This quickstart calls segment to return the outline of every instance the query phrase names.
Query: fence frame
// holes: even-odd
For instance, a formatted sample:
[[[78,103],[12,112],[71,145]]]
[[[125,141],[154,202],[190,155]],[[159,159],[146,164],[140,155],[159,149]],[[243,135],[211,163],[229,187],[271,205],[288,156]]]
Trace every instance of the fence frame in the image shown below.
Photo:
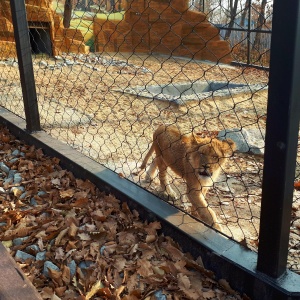
[[[226,27],[222,26],[217,26],[219,30],[232,31],[237,31],[246,32],[247,44],[247,62],[245,63],[236,61],[232,61],[232,65],[248,67],[252,67],[258,69],[269,71],[269,67],[265,66],[256,65],[251,63],[251,47],[250,34],[253,33],[265,33],[273,35],[272,34],[272,30],[256,29],[251,29],[251,22],[252,18],[251,13],[252,4],[252,0],[249,0],[248,15],[248,21],[247,28]],[[205,7],[204,5],[205,1],[203,0],[203,11],[205,11]]]
[[[272,47],[269,80],[269,89],[267,113],[264,166],[262,190],[262,198],[260,232],[260,241],[258,251],[258,270],[276,278],[280,277],[285,271],[287,263],[289,236],[293,195],[293,184],[295,176],[300,110],[300,87],[299,83],[300,75],[300,5],[298,0],[292,0],[288,6],[281,0],[274,0]],[[288,19],[288,22],[282,22],[282,19]]]
[[[36,89],[34,77],[33,66],[31,52],[31,47],[30,42],[28,25],[26,12],[25,5],[25,1],[15,0],[10,0],[11,9],[14,28],[14,34],[15,38],[19,69],[22,89],[26,120],[26,127],[28,131],[32,132],[41,130],[39,113],[37,99]]]
[[[39,130],[39,118],[36,98],[34,76],[31,83],[26,76],[28,70],[33,71],[28,31],[24,1],[10,0],[12,5],[13,22],[16,34],[20,71],[26,116],[26,122],[4,109],[0,108],[0,122],[8,127],[14,135],[29,143],[33,144],[44,149],[45,153],[60,158],[62,166],[67,168],[79,177],[91,180],[103,191],[115,194],[120,200],[129,202],[132,208],[137,208],[143,218],[160,220],[163,224],[164,233],[169,234],[182,245],[184,250],[191,252],[194,256],[202,255],[206,267],[214,271],[218,278],[227,278],[235,289],[247,293],[252,299],[300,299],[300,276],[286,269],[288,245],[288,236],[292,199],[294,172],[296,157],[297,136],[299,128],[300,107],[296,97],[300,95],[300,85],[296,83],[300,76],[300,5],[297,0],[292,0],[288,7],[284,0],[274,0],[274,25],[271,45],[274,47],[271,56],[270,80],[268,104],[268,111],[262,205],[259,249],[257,254],[244,248],[239,244],[220,235],[213,230],[196,221],[135,184],[122,178],[117,174],[56,140]],[[278,172],[273,172],[274,160],[278,166]],[[287,85],[287,90],[280,89],[283,83]],[[282,15],[290,21],[282,23]],[[25,126],[29,132],[23,130]]]

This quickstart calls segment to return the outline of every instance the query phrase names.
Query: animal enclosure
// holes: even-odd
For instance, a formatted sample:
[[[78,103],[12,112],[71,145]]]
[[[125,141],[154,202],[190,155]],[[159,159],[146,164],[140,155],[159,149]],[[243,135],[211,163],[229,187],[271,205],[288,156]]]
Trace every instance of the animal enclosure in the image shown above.
[[[166,197],[157,176],[150,182],[145,180],[145,171],[137,175],[137,171],[150,147],[153,133],[159,125],[174,125],[185,135],[223,139],[230,138],[236,143],[237,149],[222,168],[220,176],[216,179],[206,195],[208,205],[217,215],[223,230],[222,235],[254,251],[258,250],[261,216],[261,207],[267,115],[269,71],[240,65],[235,51],[242,40],[233,45],[220,36],[216,26],[210,21],[211,15],[207,12],[197,12],[185,1],[164,2],[158,9],[156,1],[132,1],[121,20],[109,21],[109,14],[106,20],[101,19],[97,13],[87,15],[73,9],[73,18],[79,25],[88,19],[93,36],[95,52],[86,53],[86,44],[83,51],[73,51],[79,44],[76,33],[72,39],[72,31],[56,26],[55,19],[48,28],[45,24],[39,26],[31,20],[28,12],[29,43],[31,50],[32,68],[37,97],[38,119],[42,129],[54,138],[68,145],[111,170],[130,183],[141,187],[194,218],[185,181],[169,169],[168,176],[172,188],[176,193],[176,198]],[[0,48],[0,57],[7,57],[0,61],[0,105],[23,119],[28,119],[18,68],[20,64],[12,51],[10,55]],[[298,148],[290,227],[288,259],[288,269],[300,274],[300,152]],[[47,1],[54,15],[62,6],[65,1]],[[153,15],[160,19],[158,35],[154,31]],[[215,42],[224,46],[217,55],[213,50],[219,47],[210,48]],[[194,44],[183,35],[188,31],[193,34]],[[61,49],[58,41],[62,32],[65,33]],[[0,15],[7,13],[7,7],[0,6]],[[155,50],[154,44],[163,47],[163,51]],[[0,32],[0,36],[7,36],[8,29]],[[187,6],[180,11],[177,6],[183,3]],[[181,48],[175,47],[173,43],[175,37]],[[12,21],[6,25],[12,34]],[[169,10],[176,11],[177,21]],[[80,30],[81,43],[86,39]],[[269,27],[266,15],[260,12]],[[236,19],[244,12],[236,12]],[[207,34],[207,27],[214,33]],[[237,64],[229,64],[233,58]],[[137,9],[133,18],[133,8]],[[54,46],[59,51],[53,53]],[[171,24],[166,30],[166,24]],[[142,47],[147,42],[148,47]]]

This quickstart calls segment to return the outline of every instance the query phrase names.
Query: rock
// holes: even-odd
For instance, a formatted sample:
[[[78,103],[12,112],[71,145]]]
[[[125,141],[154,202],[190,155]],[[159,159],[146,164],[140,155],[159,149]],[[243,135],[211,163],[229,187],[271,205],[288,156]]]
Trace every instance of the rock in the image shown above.
[[[38,64],[38,65],[43,67],[47,67],[48,65],[46,61],[41,60]]]
[[[37,194],[37,196],[42,197],[47,195],[47,193],[43,191],[39,191]]]
[[[231,139],[236,143],[237,148],[237,152],[254,154],[257,155],[263,155],[264,153],[265,137],[265,133],[261,131],[258,129],[246,129],[242,128],[242,129],[235,128],[233,129],[226,129],[219,132],[218,137],[220,139],[230,138]]]
[[[8,174],[10,170],[9,168],[5,163],[1,162],[0,163],[0,169],[4,172]]]
[[[46,261],[44,264],[43,275],[47,277],[49,277],[49,273],[48,269],[51,269],[56,271],[60,271],[60,269],[54,264],[50,261]]]
[[[13,179],[11,176],[10,178],[6,178],[3,183],[5,185],[3,186],[8,185],[9,185],[13,183]]]
[[[25,252],[18,250],[17,251],[15,255],[15,259],[18,261],[24,262],[25,261],[28,259],[35,260],[35,257]]]
[[[14,174],[15,175],[17,171],[15,170],[10,170],[8,173],[8,178],[14,178]]]
[[[76,272],[76,266],[77,268],[76,263],[73,259],[68,265],[69,269],[70,269],[70,273],[72,277],[74,276]]]
[[[19,173],[15,173],[14,176],[14,183],[20,183],[22,180],[21,174]]]
[[[66,59],[65,62],[67,65],[71,65],[71,66],[75,64],[76,64],[76,62]]]
[[[12,164],[16,163],[16,162],[20,159],[16,157],[16,158],[11,159],[9,162]]]
[[[34,254],[38,252],[39,252],[39,247],[37,245],[33,244],[34,245],[30,245],[26,247],[26,251],[31,252],[35,253]]]
[[[10,191],[10,192],[14,194],[15,197],[20,197],[23,193],[25,190],[26,189],[22,186],[18,186],[20,187],[12,187]]]
[[[15,150],[11,153],[13,156],[19,156],[20,155],[20,151],[17,149]]]
[[[47,259],[46,258],[46,251],[41,251],[43,252],[38,252],[36,255],[36,260],[39,261]]]
[[[21,200],[25,199],[26,195],[27,197],[27,192],[25,192],[21,194],[19,198]]]
[[[15,246],[19,246],[20,245],[29,238],[28,236],[26,237],[22,237],[13,239],[13,245]]]
[[[155,292],[154,295],[156,299],[157,300],[167,300],[167,298],[165,294],[163,294],[161,290],[159,290]]]
[[[30,205],[35,206],[37,206],[37,202],[33,196],[30,200]]]
[[[92,265],[95,263],[91,261],[81,261],[79,264],[79,268],[83,269],[87,269]]]

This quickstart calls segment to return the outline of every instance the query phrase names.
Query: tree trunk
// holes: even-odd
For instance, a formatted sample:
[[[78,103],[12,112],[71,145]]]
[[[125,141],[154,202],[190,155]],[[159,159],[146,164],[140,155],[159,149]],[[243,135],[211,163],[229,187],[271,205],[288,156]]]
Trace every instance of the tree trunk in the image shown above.
[[[243,28],[245,24],[245,21],[247,13],[249,10],[249,8],[250,0],[246,0],[244,9],[242,13],[241,18],[240,26]],[[249,23],[252,20],[248,20]]]
[[[64,28],[68,28],[70,27],[70,23],[72,11],[72,0],[66,0],[65,2],[64,9],[64,13],[63,24]]]
[[[235,20],[237,11],[237,8],[239,0],[234,0],[234,5],[233,2],[232,4],[233,0],[230,0],[230,21],[228,27],[228,28],[232,28],[234,25]],[[231,34],[231,29],[228,29],[225,36],[225,40],[228,40]]]
[[[262,2],[260,12],[257,21],[257,28],[258,30],[262,29],[263,24],[264,26],[265,20],[265,9],[267,2],[267,0],[262,0]],[[257,49],[258,45],[260,44],[261,38],[261,33],[259,32],[257,32],[255,38],[252,48],[253,50]]]

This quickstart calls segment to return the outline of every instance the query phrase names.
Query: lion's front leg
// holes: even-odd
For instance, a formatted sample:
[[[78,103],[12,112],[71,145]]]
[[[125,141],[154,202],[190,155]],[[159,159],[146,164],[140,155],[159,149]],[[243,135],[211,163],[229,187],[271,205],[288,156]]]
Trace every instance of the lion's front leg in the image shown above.
[[[157,166],[159,170],[159,178],[162,190],[165,197],[173,199],[176,199],[177,196],[173,189],[171,187],[169,181],[168,183],[167,174],[167,166],[164,161],[161,157],[157,157]]]
[[[187,195],[193,207],[192,208],[192,214],[201,219],[202,221],[220,231],[222,231],[222,227],[219,223],[216,214],[209,206],[206,200],[205,199],[206,190],[205,189],[202,193],[200,186],[198,190],[194,187],[188,185],[188,188]]]

